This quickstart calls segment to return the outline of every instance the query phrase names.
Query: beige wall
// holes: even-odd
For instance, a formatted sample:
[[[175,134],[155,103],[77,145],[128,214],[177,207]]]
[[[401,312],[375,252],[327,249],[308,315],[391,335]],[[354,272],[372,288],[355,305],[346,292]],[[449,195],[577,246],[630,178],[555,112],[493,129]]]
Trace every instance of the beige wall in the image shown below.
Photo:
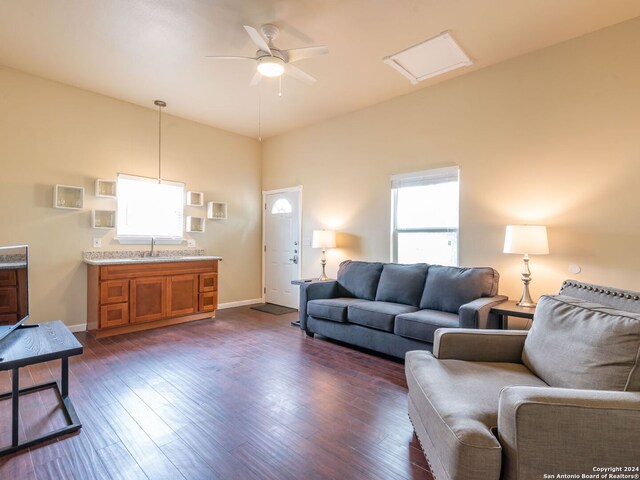
[[[81,261],[82,250],[92,250],[92,237],[102,237],[103,250],[138,248],[119,245],[112,240],[115,232],[90,229],[90,209],[115,209],[115,200],[94,197],[95,178],[113,179],[118,172],[149,176],[157,176],[157,111],[142,107],[0,67],[0,244],[27,243],[31,246],[31,314],[35,321],[61,319],[71,326],[86,323],[86,267]],[[221,264],[219,301],[223,303],[261,298],[261,195],[260,144],[255,140],[163,114],[163,177],[185,182],[188,190],[203,191],[207,200],[228,201],[230,218],[225,221],[207,221],[205,234],[190,234],[207,253],[224,257]],[[85,209],[81,211],[52,209],[53,184],[79,185],[86,188]],[[185,215],[205,216],[206,210],[187,206]]]
[[[519,256],[501,254],[506,223],[541,223],[549,226],[550,255],[532,258],[533,296],[557,291],[563,279],[571,278],[640,290],[640,71],[640,19],[634,20],[464,76],[371,107],[274,138],[263,143],[263,190],[302,184],[303,188],[303,235],[307,243],[314,228],[336,228],[342,235],[342,248],[329,253],[329,273],[335,274],[338,262],[345,258],[389,261],[390,199],[390,175],[457,163],[461,170],[461,202],[460,265],[494,265],[502,274],[501,291],[515,299],[521,292]],[[305,246],[303,250],[303,275],[311,276],[319,273],[319,252]],[[582,266],[582,273],[574,277],[567,271],[570,264]]]

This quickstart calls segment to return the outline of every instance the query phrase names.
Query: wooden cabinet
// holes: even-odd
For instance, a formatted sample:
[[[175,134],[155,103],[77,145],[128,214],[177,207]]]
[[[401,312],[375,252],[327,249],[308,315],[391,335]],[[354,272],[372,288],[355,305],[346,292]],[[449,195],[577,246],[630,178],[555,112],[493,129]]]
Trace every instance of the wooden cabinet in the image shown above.
[[[15,323],[26,315],[27,311],[27,291],[26,268],[10,268],[8,269],[0,269],[0,324],[11,324]]]
[[[88,265],[88,330],[99,337],[213,317],[217,308],[218,268],[218,260],[186,261],[128,264],[117,264],[101,266]]]

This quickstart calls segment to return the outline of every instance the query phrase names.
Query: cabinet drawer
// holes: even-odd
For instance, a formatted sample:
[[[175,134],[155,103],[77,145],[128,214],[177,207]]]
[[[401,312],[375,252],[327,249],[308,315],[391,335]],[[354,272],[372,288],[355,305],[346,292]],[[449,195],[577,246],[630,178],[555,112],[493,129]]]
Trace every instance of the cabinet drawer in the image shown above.
[[[0,314],[9,313],[17,313],[17,292],[15,287],[0,287]]]
[[[212,312],[216,310],[217,306],[217,292],[207,292],[199,294],[199,312]]]
[[[217,291],[218,287],[217,283],[217,273],[204,273],[199,275],[199,292],[210,292]]]
[[[129,307],[128,303],[117,304],[105,305],[100,307],[100,328],[113,327],[129,324]]]
[[[15,314],[0,314],[0,325],[11,325],[16,323],[17,321],[17,315]]]
[[[16,271],[14,270],[8,269],[6,270],[0,270],[0,286],[12,286],[16,285]]]
[[[100,286],[100,303],[103,304],[119,303],[128,302],[129,298],[129,280],[115,280],[113,281],[102,282]]]

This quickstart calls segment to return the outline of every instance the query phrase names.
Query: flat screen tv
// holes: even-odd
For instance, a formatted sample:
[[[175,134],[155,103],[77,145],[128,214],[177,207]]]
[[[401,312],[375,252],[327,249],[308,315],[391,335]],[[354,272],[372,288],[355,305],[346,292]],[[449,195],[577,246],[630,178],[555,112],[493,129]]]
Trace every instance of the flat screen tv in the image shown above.
[[[24,323],[29,317],[29,260],[28,245],[0,247],[0,351],[1,349],[1,341]]]

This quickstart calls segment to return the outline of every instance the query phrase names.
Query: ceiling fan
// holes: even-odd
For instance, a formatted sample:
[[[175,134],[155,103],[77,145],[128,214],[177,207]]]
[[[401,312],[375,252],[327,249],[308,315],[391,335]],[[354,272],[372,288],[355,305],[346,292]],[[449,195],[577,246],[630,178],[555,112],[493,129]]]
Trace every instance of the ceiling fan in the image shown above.
[[[273,43],[279,33],[279,28],[272,24],[265,24],[260,27],[262,35],[253,27],[245,25],[245,29],[258,48],[255,57],[239,56],[209,56],[205,58],[250,60],[257,62],[257,71],[250,83],[253,86],[257,85],[263,76],[268,77],[279,77],[285,73],[290,76],[311,85],[315,83],[317,79],[291,64],[300,60],[322,55],[328,53],[328,48],[324,46],[316,46],[285,50],[277,49]]]

